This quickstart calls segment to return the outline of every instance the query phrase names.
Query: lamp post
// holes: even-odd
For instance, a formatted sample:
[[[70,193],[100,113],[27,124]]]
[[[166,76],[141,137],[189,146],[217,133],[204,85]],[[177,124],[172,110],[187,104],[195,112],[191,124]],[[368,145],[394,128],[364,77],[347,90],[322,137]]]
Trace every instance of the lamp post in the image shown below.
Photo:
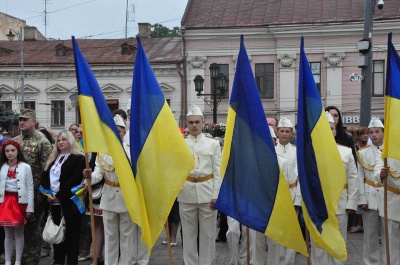
[[[19,43],[20,47],[20,51],[21,71],[20,75],[21,83],[21,109],[24,108],[25,95],[24,80],[24,68],[23,41],[23,34],[22,27],[20,27],[20,32],[15,31],[11,29],[10,29],[8,34],[6,34],[7,38],[10,40],[8,41],[13,41],[14,37],[17,36]]]
[[[216,124],[217,122],[217,114],[218,106],[225,94],[228,89],[227,84],[228,84],[228,80],[226,76],[220,72],[220,68],[218,64],[214,63],[210,65],[210,75],[212,82],[212,94],[202,94],[203,90],[204,78],[198,74],[194,80],[195,86],[195,90],[197,93],[197,97],[202,99],[210,106],[213,111],[213,123]],[[203,96],[212,96],[212,103],[208,98]]]

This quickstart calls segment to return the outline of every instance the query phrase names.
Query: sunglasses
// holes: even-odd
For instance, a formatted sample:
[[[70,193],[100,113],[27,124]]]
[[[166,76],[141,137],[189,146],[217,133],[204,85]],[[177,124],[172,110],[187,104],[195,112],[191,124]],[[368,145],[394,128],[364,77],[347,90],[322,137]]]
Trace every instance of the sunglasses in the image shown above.
[[[184,131],[184,134],[189,134],[191,132],[187,131]]]
[[[82,134],[84,132],[80,131],[75,132],[78,134]]]
[[[75,133],[78,133],[78,131],[79,130],[75,129],[76,130],[72,129],[68,131]]]

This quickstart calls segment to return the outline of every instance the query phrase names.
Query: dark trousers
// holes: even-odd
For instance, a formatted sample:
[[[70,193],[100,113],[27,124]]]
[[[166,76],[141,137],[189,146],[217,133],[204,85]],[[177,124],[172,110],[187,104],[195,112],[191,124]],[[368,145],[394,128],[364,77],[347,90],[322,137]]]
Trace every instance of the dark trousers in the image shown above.
[[[53,205],[51,210],[54,223],[59,225],[61,218],[61,208],[64,215],[66,226],[66,236],[64,242],[57,244],[53,244],[54,254],[54,259],[56,264],[64,264],[67,258],[67,265],[77,265],[78,263],[79,248],[80,238],[81,225],[83,216],[77,209],[75,205],[71,202],[63,205],[62,207]]]

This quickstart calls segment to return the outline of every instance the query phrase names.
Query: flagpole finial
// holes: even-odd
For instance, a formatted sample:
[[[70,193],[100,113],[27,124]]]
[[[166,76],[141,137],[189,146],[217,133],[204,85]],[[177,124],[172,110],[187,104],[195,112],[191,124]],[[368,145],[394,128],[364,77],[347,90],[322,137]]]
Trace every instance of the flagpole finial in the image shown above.
[[[392,33],[391,31],[388,35],[388,42],[392,42]]]
[[[241,34],[240,39],[241,43],[245,42],[244,41],[244,36],[245,35]]]

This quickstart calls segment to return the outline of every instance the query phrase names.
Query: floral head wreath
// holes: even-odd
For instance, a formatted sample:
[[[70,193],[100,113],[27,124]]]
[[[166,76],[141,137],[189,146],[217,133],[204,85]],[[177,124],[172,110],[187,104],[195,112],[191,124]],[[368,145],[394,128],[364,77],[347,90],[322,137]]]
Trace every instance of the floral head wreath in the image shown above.
[[[16,141],[10,139],[5,141],[1,144],[1,146],[2,150],[5,146],[12,144],[10,145],[13,145],[19,149],[21,148],[20,144]]]

